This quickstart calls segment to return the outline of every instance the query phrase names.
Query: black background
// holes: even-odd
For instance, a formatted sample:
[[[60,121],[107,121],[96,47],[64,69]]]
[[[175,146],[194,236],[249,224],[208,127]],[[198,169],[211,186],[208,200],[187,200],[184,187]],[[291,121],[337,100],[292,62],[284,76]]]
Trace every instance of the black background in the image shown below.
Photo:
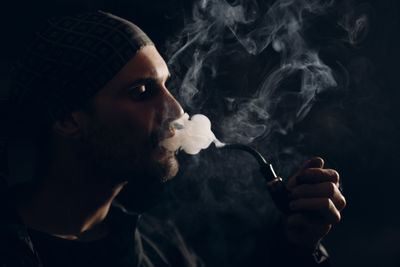
[[[369,28],[366,37],[355,46],[345,45],[340,42],[333,42],[321,49],[321,57],[331,66],[342,65],[348,75],[338,74],[339,80],[344,82],[341,90],[323,95],[306,118],[294,127],[293,132],[278,139],[288,147],[293,146],[303,158],[312,155],[320,155],[325,158],[328,167],[336,168],[340,173],[348,205],[343,214],[342,222],[334,228],[324,242],[337,266],[400,266],[399,251],[400,228],[398,210],[398,191],[400,186],[398,168],[400,157],[398,137],[399,133],[399,104],[400,94],[398,85],[399,71],[399,15],[400,2],[393,0],[369,1],[345,1],[346,11],[358,12],[367,10],[369,18]],[[243,155],[227,155],[211,149],[198,156],[190,157],[180,154],[182,171],[169,187],[166,201],[151,212],[155,215],[173,220],[179,226],[188,242],[210,266],[232,266],[234,261],[238,264],[247,257],[238,254],[263,246],[253,240],[261,234],[269,235],[261,230],[268,227],[270,219],[276,216],[267,196],[262,195],[262,181],[255,173],[256,167],[252,168],[252,162]],[[58,14],[87,10],[102,9],[132,20],[147,32],[164,56],[166,40],[178,32],[184,25],[183,17],[190,15],[191,1],[173,0],[63,1],[5,1],[1,3],[2,16],[0,72],[2,116],[7,113],[6,102],[9,79],[8,71],[11,63],[19,54],[34,30],[48,17]],[[318,46],[321,42],[322,37],[343,38],[344,33],[335,26],[337,13],[344,7],[340,5],[330,16],[319,19],[308,33],[308,38]],[[286,165],[295,156],[281,152],[275,161],[278,171],[284,175],[294,171],[297,161],[285,170]],[[14,155],[9,165],[11,170],[29,166],[24,157],[16,160]],[[236,177],[247,174],[243,167],[248,165],[253,178],[246,182]],[[217,111],[208,111],[206,104],[203,111],[213,120],[218,120]],[[22,144],[9,152],[15,154],[25,153]],[[229,90],[229,83],[222,82],[223,90]],[[5,123],[1,125],[2,135],[6,132],[7,127]],[[301,144],[296,138],[296,133],[302,133]],[[220,130],[216,127],[217,136]],[[235,165],[241,167],[235,170]]]

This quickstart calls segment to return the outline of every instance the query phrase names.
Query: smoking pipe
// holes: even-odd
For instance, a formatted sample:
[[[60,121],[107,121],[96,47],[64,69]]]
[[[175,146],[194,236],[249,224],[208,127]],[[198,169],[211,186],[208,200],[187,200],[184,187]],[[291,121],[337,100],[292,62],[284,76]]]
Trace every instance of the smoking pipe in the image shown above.
[[[225,149],[238,150],[244,151],[252,155],[257,161],[260,167],[260,171],[263,176],[267,182],[267,188],[272,198],[279,210],[285,214],[289,214],[289,204],[290,200],[289,193],[282,179],[283,178],[278,177],[275,172],[273,168],[272,164],[268,163],[264,157],[258,151],[251,147],[247,145],[239,144],[227,144],[221,147],[221,148]]]

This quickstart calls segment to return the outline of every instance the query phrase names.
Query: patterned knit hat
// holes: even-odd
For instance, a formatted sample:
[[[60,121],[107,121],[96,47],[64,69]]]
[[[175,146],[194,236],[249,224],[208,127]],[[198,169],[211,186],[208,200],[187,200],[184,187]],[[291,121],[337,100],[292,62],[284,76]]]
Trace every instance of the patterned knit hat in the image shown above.
[[[95,93],[105,86],[142,47],[153,44],[149,38],[140,28],[128,21],[114,15],[100,11],[54,19],[48,22],[44,29],[37,34],[33,44],[29,48],[26,55],[18,62],[14,70],[13,84],[10,94],[10,103],[27,117],[38,116],[48,122],[63,118],[68,113],[85,106]]]

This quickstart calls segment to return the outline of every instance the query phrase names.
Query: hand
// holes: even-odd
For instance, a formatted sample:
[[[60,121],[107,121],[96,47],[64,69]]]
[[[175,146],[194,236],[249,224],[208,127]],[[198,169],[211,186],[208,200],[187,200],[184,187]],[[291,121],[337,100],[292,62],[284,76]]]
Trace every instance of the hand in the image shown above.
[[[323,169],[324,162],[322,158],[316,157],[304,163],[297,173],[291,177],[286,185],[292,199],[290,203],[290,209],[292,213],[284,218],[284,228],[287,239],[292,244],[303,247],[314,248],[320,241],[330,230],[333,224],[338,223],[341,219],[341,212],[346,205],[346,201],[339,188],[339,174],[335,170],[329,169]]]

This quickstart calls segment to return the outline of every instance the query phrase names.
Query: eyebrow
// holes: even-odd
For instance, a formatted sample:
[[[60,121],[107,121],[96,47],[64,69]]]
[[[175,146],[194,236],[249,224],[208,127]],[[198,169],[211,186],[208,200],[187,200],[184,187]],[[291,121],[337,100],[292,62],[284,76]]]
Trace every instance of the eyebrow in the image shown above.
[[[137,86],[142,84],[146,84],[155,83],[162,81],[162,79],[161,77],[157,78],[151,77],[147,77],[149,78],[141,78],[137,79],[130,83],[126,86],[124,86],[125,89]],[[171,77],[171,73],[168,73],[168,75],[166,79],[166,81]]]

